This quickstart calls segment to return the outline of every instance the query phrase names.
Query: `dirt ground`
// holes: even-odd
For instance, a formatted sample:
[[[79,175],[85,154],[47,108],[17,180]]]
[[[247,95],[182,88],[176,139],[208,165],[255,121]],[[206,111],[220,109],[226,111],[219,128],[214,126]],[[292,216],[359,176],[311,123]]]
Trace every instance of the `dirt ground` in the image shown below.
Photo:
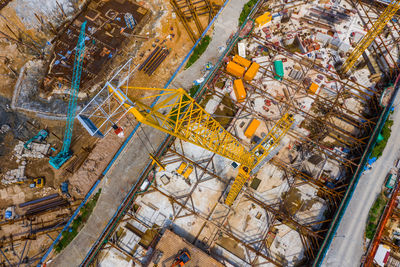
[[[27,30],[19,19],[14,10],[6,6],[0,13],[4,15],[6,19],[0,18],[0,25],[4,26],[4,33],[11,38],[0,40],[0,45],[3,49],[4,58],[0,53],[0,68],[4,70],[4,78],[0,80],[0,95],[3,97],[0,102],[0,111],[3,115],[0,124],[8,124],[12,130],[5,134],[0,134],[0,141],[3,145],[0,151],[0,173],[4,173],[8,170],[17,168],[18,165],[12,157],[13,148],[20,140],[24,142],[35,135],[41,129],[47,129],[50,133],[47,142],[57,151],[61,148],[65,127],[65,121],[50,120],[35,118],[34,114],[23,114],[17,111],[13,111],[8,108],[13,94],[13,90],[19,70],[29,60],[38,56],[30,43],[39,42],[51,37],[49,32],[39,32],[33,29]],[[155,87],[162,88],[173,73],[183,58],[191,48],[193,44],[178,18],[174,18],[170,4],[156,1],[142,2],[143,6],[153,12],[150,22],[144,26],[141,34],[151,37],[147,40],[139,39],[133,40],[125,50],[133,49],[138,59],[137,64],[142,63],[158,44],[167,47],[171,53],[150,77],[142,71],[133,75],[130,84],[137,86]],[[27,163],[26,173],[27,177],[45,177],[47,190],[58,190],[61,182],[70,179],[73,190],[80,196],[85,194],[98,177],[99,171],[93,173],[90,169],[102,170],[118,149],[124,139],[113,137],[98,140],[88,135],[79,123],[75,123],[71,150],[77,155],[78,161],[85,173],[91,173],[92,179],[75,179],[76,176],[65,170],[71,164],[67,163],[62,169],[56,171],[48,165],[48,157],[41,159],[30,159]],[[0,185],[0,189],[3,193],[0,197],[0,208],[4,208],[14,203],[13,193],[21,196],[21,191],[25,194],[19,202],[26,201],[38,196],[37,191],[27,190],[28,184],[23,185],[13,185],[21,190],[5,190],[6,186]],[[135,123],[133,118],[128,118],[121,122],[125,129],[125,136],[128,136]],[[25,45],[11,39],[14,27],[20,29],[23,42]],[[208,23],[208,16],[201,16],[200,20],[204,26]],[[83,157],[89,156],[82,148],[94,149],[86,161]],[[114,65],[124,62],[126,58],[117,58]],[[99,143],[99,148],[92,148]],[[78,171],[81,177],[85,175]],[[103,143],[112,145],[102,146]]]

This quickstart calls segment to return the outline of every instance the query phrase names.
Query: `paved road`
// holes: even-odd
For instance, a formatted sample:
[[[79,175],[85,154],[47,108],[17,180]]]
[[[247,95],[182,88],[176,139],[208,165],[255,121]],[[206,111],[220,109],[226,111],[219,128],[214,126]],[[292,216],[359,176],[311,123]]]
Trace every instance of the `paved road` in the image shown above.
[[[71,243],[58,255],[54,259],[48,266],[64,267],[77,266],[81,263],[107,224],[130,189],[134,185],[149,159],[147,150],[143,148],[141,141],[137,137],[133,137],[118,158],[114,165],[103,179],[100,185],[102,192],[95,208],[87,223]],[[238,18],[244,4],[248,0],[231,0],[222,12],[214,25],[216,33],[211,42],[208,49],[198,61],[190,69],[179,74],[176,79],[179,81],[179,87],[189,88],[194,80],[202,76],[201,70],[206,62],[211,61],[216,62],[218,54],[215,49],[221,45],[224,45],[231,32],[235,32],[238,28],[232,25],[237,25]],[[158,147],[164,139],[166,135],[158,130],[144,126],[146,133],[150,140],[154,149]],[[176,84],[172,84],[171,88],[177,88]],[[225,31],[228,27],[229,32]],[[143,140],[145,140],[141,134]]]
[[[236,33],[238,26],[238,19],[242,10],[243,5],[249,1],[247,0],[230,0],[230,1],[215,22],[211,42],[204,53],[189,69],[182,71],[178,77],[171,83],[171,88],[190,88],[192,85],[194,80],[201,78],[203,76],[202,71],[207,63],[208,62],[215,64],[222,53],[224,48],[226,48],[226,42],[230,36],[232,34]]]
[[[381,157],[373,164],[372,169],[364,173],[361,177],[350,203],[324,260],[322,266],[337,267],[345,267],[360,266],[360,260],[364,253],[364,233],[369,210],[380,191],[388,171],[391,169],[395,161],[399,157],[400,143],[400,116],[399,105],[399,95],[395,101],[395,111],[390,118],[394,120],[392,128],[392,133],[387,145]]]

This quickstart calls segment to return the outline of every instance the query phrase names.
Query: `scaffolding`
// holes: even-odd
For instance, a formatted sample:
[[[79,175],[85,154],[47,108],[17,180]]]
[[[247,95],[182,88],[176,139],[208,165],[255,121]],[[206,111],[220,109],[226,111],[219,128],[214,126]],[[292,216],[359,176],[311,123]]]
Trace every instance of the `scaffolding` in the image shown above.
[[[341,71],[345,74],[352,68],[359,58],[381,32],[387,24],[390,21],[400,8],[400,1],[396,0],[391,2],[379,17],[373,24],[361,41],[360,40],[350,55],[346,60],[341,69]]]

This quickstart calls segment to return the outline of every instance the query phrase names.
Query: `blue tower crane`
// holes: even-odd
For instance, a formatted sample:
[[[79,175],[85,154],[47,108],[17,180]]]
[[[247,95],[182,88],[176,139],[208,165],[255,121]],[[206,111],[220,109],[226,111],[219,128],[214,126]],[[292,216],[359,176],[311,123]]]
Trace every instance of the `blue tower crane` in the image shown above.
[[[70,96],[68,104],[67,117],[66,127],[64,136],[62,148],[59,153],[55,156],[50,158],[49,162],[55,169],[59,169],[72,155],[72,151],[70,149],[70,144],[71,144],[73,128],[76,110],[77,104],[77,99],[79,90],[82,68],[82,64],[84,56],[85,44],[85,31],[86,21],[84,21],[81,26],[78,42],[76,47],[74,64],[73,73],[70,92]]]

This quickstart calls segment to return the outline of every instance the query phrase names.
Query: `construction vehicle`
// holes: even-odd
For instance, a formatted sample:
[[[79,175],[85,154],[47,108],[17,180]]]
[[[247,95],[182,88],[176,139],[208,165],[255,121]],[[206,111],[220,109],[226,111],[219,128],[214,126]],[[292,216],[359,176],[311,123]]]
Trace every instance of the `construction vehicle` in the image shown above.
[[[71,197],[69,193],[69,188],[68,190],[69,185],[69,182],[67,181],[63,182],[60,185],[60,189],[61,193],[68,197],[68,198]]]
[[[50,158],[49,162],[55,169],[59,169],[72,155],[72,151],[70,151],[70,147],[72,138],[73,127],[74,123],[76,108],[82,70],[82,65],[84,57],[85,43],[85,31],[86,21],[84,21],[81,26],[80,33],[77,45],[75,49],[75,58],[71,86],[70,90],[70,94],[67,113],[67,120],[63,143],[62,147],[59,153],[55,156]]]
[[[183,266],[188,262],[192,259],[191,258],[188,250],[186,249],[182,249],[184,250],[179,251],[171,267],[179,266]]]
[[[48,136],[48,132],[45,130],[43,129],[39,131],[35,136],[30,139],[24,144],[24,148],[26,149],[30,149],[29,146],[33,141],[37,141],[41,142],[45,140]]]
[[[395,0],[388,4],[386,8],[368,31],[361,41],[360,40],[354,49],[341,68],[341,74],[345,74],[352,68],[359,58],[381,32],[389,21],[390,21],[400,8],[400,0]]]
[[[29,183],[29,187],[32,188],[41,188],[43,187],[45,182],[45,178],[43,177],[39,177],[37,178],[33,178],[21,180],[16,183],[18,184],[22,184]]]
[[[268,161],[271,157],[267,157],[279,144],[282,138],[294,123],[294,117],[286,112],[257,145],[253,149],[249,150],[243,145],[239,141],[208,113],[183,89],[168,89],[136,87],[115,87],[109,86],[109,90],[136,118],[140,122],[146,124],[180,139],[191,143],[229,159],[240,165],[238,173],[225,200],[225,204],[229,206],[232,205],[245,183],[250,179],[252,175],[256,174],[263,164]],[[123,88],[145,91],[144,97],[128,98],[122,90]],[[187,163],[182,163],[177,172],[181,174],[187,166]],[[151,106],[147,104],[152,99],[159,98],[157,103]],[[149,95],[147,91],[157,91],[157,94]]]
[[[40,178],[35,178],[33,179],[33,183],[30,183],[30,188],[42,188],[44,186],[45,180],[43,177],[38,177]]]
[[[176,171],[178,174],[182,175],[184,170],[186,169],[187,165],[187,163],[186,162],[182,162],[179,167]]]

